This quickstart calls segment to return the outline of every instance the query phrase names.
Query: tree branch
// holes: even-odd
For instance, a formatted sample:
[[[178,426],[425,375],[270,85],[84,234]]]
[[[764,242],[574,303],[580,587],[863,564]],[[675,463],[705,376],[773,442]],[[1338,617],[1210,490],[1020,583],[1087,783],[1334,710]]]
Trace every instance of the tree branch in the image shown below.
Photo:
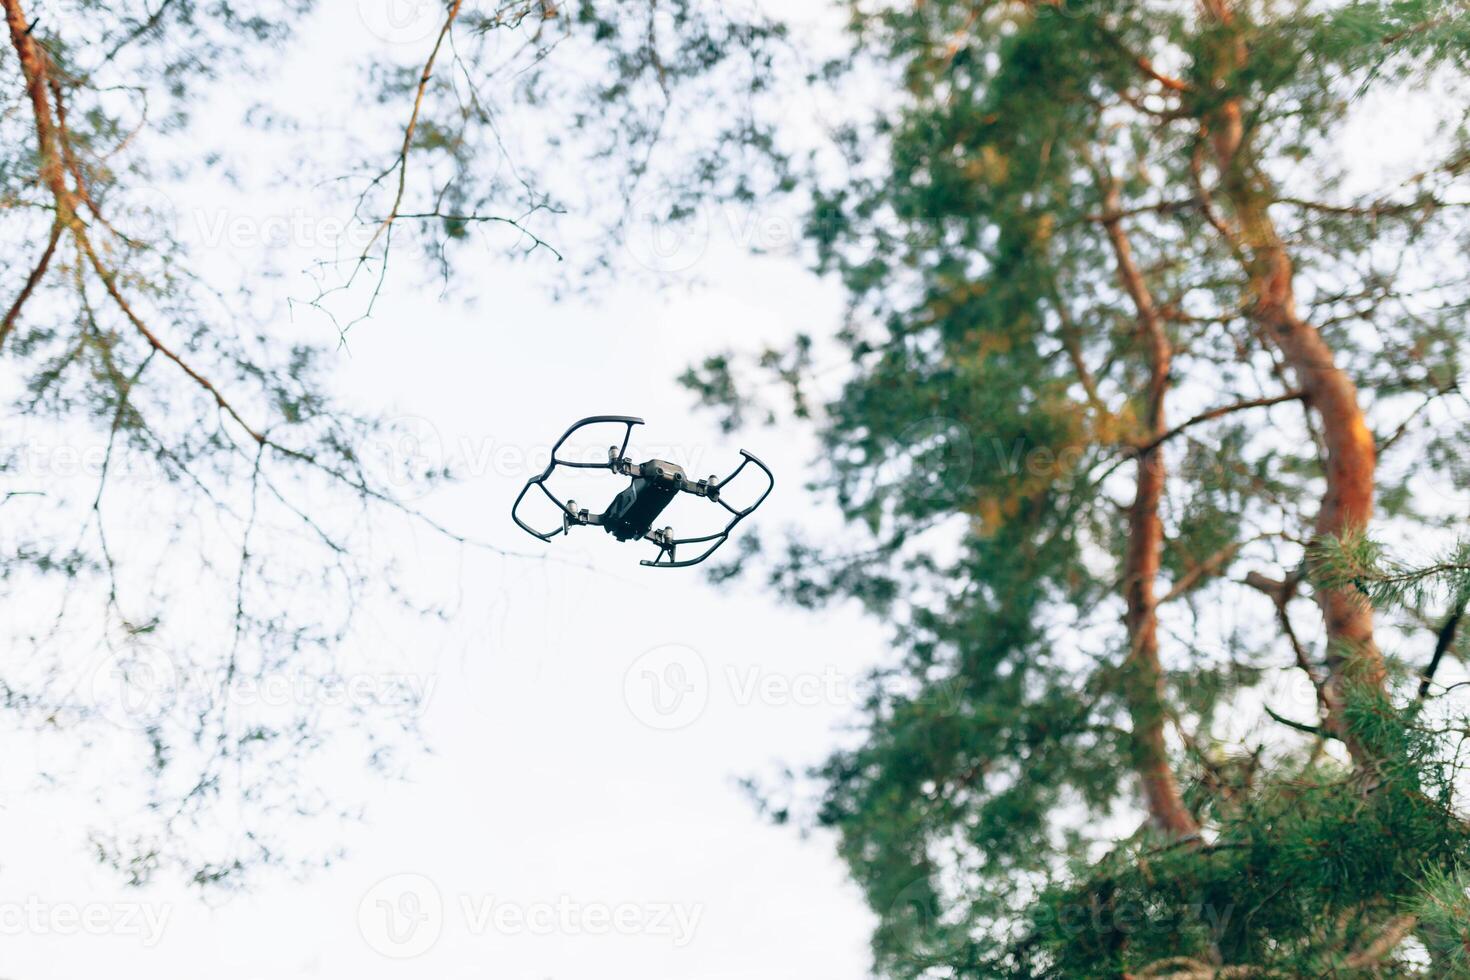
[[[58,140],[47,90],[47,58],[32,34],[19,0],[0,0],[4,8],[13,48],[17,53],[31,104],[40,160],[40,177],[57,202],[57,222],[69,226],[75,220],[70,189],[65,184],[61,154],[57,145]]]
[[[135,329],[153,349],[175,364],[199,387],[212,396],[219,408],[236,421],[257,445],[266,442],[265,436],[249,424],[211,381],[185,361],[159,338],[136,313],[117,287],[115,274],[102,263],[86,234],[77,228],[74,233],[78,246],[100,278],[109,296]]]
[[[1343,965],[1350,969],[1362,969],[1372,965],[1393,951],[1412,931],[1418,923],[1418,915],[1404,914],[1395,917],[1389,921],[1382,932],[1364,948],[1348,957]]]
[[[1144,75],[1173,92],[1187,92],[1193,90],[1193,86],[1186,82],[1160,72],[1149,58],[1131,50],[1115,32],[1099,25],[1100,32],[1114,47],[1134,64]]]
[[[1438,632],[1435,647],[1430,661],[1421,676],[1421,681],[1414,702],[1415,708],[1425,700],[1444,655],[1454,643],[1460,623],[1464,615],[1470,595],[1460,599]]]
[[[1237,554],[1244,542],[1233,542],[1192,567],[1174,583],[1170,589],[1159,601],[1161,605],[1176,599],[1186,593],[1206,577],[1214,574]]]
[[[1141,454],[1151,451],[1161,444],[1190,428],[1237,412],[1256,408],[1272,406],[1286,402],[1301,400],[1305,396],[1301,390],[1294,390],[1278,395],[1253,399],[1215,408],[1197,415],[1159,435],[1148,442],[1132,447],[1132,454]]]
[[[158,25],[169,8],[176,0],[162,0],[158,8],[142,23],[125,37],[119,40],[106,54],[103,59],[104,64],[113,60],[122,49],[146,34]]]
[[[1293,651],[1297,665],[1306,675],[1313,685],[1320,706],[1329,713],[1331,709],[1324,686],[1325,682],[1313,668],[1307,652],[1294,630],[1288,609],[1289,602],[1295,595],[1301,580],[1301,571],[1292,572],[1284,581],[1275,580],[1254,571],[1247,574],[1244,583],[1268,596],[1275,607],[1278,623]]]
[[[1377,201],[1362,205],[1337,205],[1289,197],[1277,197],[1274,203],[1289,205],[1300,209],[1335,215],[1375,219],[1388,216],[1396,216],[1422,210],[1428,210],[1440,207],[1461,207],[1470,206],[1465,202],[1445,202],[1432,198],[1427,198],[1410,202],[1397,202]]]
[[[1309,734],[1320,737],[1326,737],[1320,726],[1315,726],[1295,721],[1279,714],[1268,705],[1262,705],[1264,711],[1275,721],[1287,727]]]
[[[1161,563],[1164,531],[1159,511],[1166,480],[1163,454],[1156,452],[1139,453],[1135,498],[1129,509],[1123,581],[1129,649],[1125,663],[1123,687],[1132,722],[1135,762],[1149,813],[1159,828],[1174,838],[1186,838],[1199,833],[1198,821],[1185,803],[1168,756],[1163,729],[1165,718],[1164,677],[1159,654],[1157,581]],[[1101,166],[1089,161],[1102,194],[1104,227],[1116,261],[1116,272],[1135,309],[1138,332],[1149,375],[1144,421],[1156,436],[1164,432],[1166,395],[1169,389],[1173,347],[1122,223],[1119,185]]]
[[[407,163],[427,87],[438,55],[461,10],[463,0],[454,0],[448,11],[435,43],[424,66],[416,90],[410,117],[406,126],[400,151],[395,164],[398,174],[397,187],[394,200],[388,214],[381,222],[362,252],[364,256],[398,217],[405,191]]]
[[[19,294],[0,323],[0,350],[3,350],[4,343],[17,321],[22,308],[46,273],[62,233],[62,225],[59,220],[53,222],[46,245],[36,265],[27,278]]]

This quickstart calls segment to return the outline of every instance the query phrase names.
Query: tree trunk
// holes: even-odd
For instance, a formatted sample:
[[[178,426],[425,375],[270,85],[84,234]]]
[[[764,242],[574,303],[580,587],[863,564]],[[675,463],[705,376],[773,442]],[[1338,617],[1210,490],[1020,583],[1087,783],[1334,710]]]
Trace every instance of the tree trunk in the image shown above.
[[[1104,226],[1114,251],[1119,277],[1134,306],[1149,373],[1144,414],[1147,430],[1144,448],[1138,453],[1136,494],[1128,513],[1128,538],[1123,579],[1129,652],[1124,665],[1123,689],[1131,717],[1134,760],[1150,817],[1155,826],[1170,836],[1185,837],[1198,833],[1199,826],[1186,806],[1168,758],[1163,728],[1166,721],[1164,682],[1158,635],[1156,581],[1160,571],[1164,536],[1159,509],[1165,489],[1166,471],[1160,440],[1167,430],[1165,403],[1173,351],[1155,304],[1121,224],[1119,191],[1110,178],[1104,178]]]
[[[1333,352],[1318,330],[1299,316],[1294,289],[1292,260],[1268,210],[1273,192],[1269,178],[1255,168],[1246,144],[1239,100],[1229,99],[1205,121],[1205,129],[1214,149],[1224,194],[1234,215],[1253,300],[1253,316],[1295,375],[1307,406],[1318,417],[1326,450],[1325,471],[1326,488],[1315,524],[1316,539],[1337,537],[1365,530],[1372,518],[1376,454],[1375,443],[1360,406],[1356,386],[1336,362]],[[1344,739],[1358,765],[1372,765],[1371,753],[1348,730],[1344,711],[1349,689],[1356,687],[1382,692],[1386,675],[1383,659],[1374,639],[1372,607],[1355,590],[1316,588],[1315,598],[1322,611],[1328,643],[1328,675],[1324,689],[1328,729]],[[1232,23],[1231,11],[1224,0],[1206,0],[1205,13],[1223,25]],[[1237,37],[1226,41],[1232,46],[1228,62],[1242,67],[1249,52]]]
[[[1169,760],[1163,731],[1166,720],[1163,672],[1160,659],[1155,581],[1160,570],[1163,531],[1158,509],[1162,498],[1166,474],[1161,451],[1156,448],[1143,453],[1138,462],[1137,491],[1128,516],[1129,533],[1125,569],[1126,622],[1130,649],[1125,665],[1124,687],[1131,715],[1134,758],[1152,823],[1171,836],[1185,837],[1199,832],[1197,823],[1185,804]]]
[[[1297,377],[1307,404],[1319,419],[1326,450],[1325,470],[1326,488],[1314,527],[1318,540],[1365,530],[1372,518],[1376,453],[1374,440],[1363,415],[1354,383],[1336,363],[1332,351],[1316,328],[1298,317],[1294,296],[1291,261],[1259,194],[1249,187],[1227,191],[1243,229],[1243,239],[1248,249],[1255,316]],[[1319,586],[1314,593],[1323,615],[1328,644],[1326,696],[1330,728],[1345,740],[1359,763],[1368,762],[1362,746],[1349,735],[1343,714],[1347,689],[1357,684],[1381,691],[1387,672],[1374,638],[1372,609],[1364,597],[1351,588],[1328,589]]]

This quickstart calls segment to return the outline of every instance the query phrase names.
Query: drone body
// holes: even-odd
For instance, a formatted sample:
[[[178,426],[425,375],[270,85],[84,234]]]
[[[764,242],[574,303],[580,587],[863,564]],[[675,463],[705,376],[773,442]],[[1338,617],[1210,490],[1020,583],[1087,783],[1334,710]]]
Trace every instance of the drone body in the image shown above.
[[[575,423],[555,444],[546,470],[526,483],[512,507],[512,518],[519,527],[546,542],[578,526],[600,526],[619,541],[648,540],[659,547],[658,557],[640,563],[650,567],[685,567],[702,562],[728,539],[735,526],[764,502],[774,485],[774,477],[762,461],[741,449],[742,462],[724,479],[691,480],[680,465],[654,458],[635,465],[626,454],[633,426],[643,424],[641,419],[624,416],[593,416]],[[545,484],[559,466],[577,469],[603,469],[631,479],[630,484],[616,495],[602,513],[594,513],[570,500],[560,501]],[[654,522],[681,492],[712,501],[731,515],[722,532],[689,538],[676,538],[671,527],[653,531]],[[590,463],[561,459],[557,454],[573,433],[586,426],[601,423],[618,423],[626,427],[621,446],[610,446],[606,463]],[[535,486],[561,510],[562,527],[546,532],[539,531],[524,522],[518,513],[525,497]],[[767,486],[753,504],[743,509],[734,508],[721,497],[721,490],[746,469],[752,463],[766,476]],[[693,559],[677,560],[676,550],[681,545],[709,545]]]
[[[620,541],[640,539],[648,533],[654,522],[687,482],[681,467],[661,460],[650,460],[638,467],[630,485],[618,494],[603,515],[603,528]]]

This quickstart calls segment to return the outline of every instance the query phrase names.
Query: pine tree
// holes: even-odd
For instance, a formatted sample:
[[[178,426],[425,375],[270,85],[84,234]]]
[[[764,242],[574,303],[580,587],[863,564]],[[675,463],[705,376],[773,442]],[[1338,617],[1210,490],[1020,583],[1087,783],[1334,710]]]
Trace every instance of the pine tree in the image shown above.
[[[801,604],[856,600],[894,625],[895,662],[874,676],[863,742],[814,768],[817,810],[881,920],[872,941],[879,970],[894,977],[1253,977],[1466,974],[1467,967],[1464,704],[1436,672],[1459,655],[1464,593],[1458,560],[1388,572],[1371,540],[1426,541],[1464,526],[1463,504],[1434,491],[1461,484],[1466,431],[1459,387],[1465,343],[1466,74],[1470,16],[1462,4],[1421,2],[983,3],[927,1],[853,6],[851,67],[887,73],[894,103],[838,133],[846,166],[815,169],[808,237],[820,269],[841,279],[851,303],[838,348],[854,367],[839,391],[822,395],[823,347],[810,341],[760,358],[810,406],[824,444],[825,488],[863,543],[840,552],[800,539],[770,562],[771,582]],[[1361,194],[1341,135],[1374,95],[1421,107],[1431,94],[1438,125],[1412,170]],[[736,355],[716,355],[684,379],[705,402],[741,414],[760,388]],[[1295,682],[1311,696],[1283,706],[1281,686]]]

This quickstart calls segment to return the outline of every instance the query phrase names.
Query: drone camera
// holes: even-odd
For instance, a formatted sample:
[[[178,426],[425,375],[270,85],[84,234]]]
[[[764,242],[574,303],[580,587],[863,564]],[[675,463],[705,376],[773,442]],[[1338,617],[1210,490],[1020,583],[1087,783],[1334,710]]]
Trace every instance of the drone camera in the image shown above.
[[[652,459],[640,465],[639,473],[644,477],[652,480],[677,486],[686,481],[685,471],[679,466],[662,460]]]
[[[637,467],[631,484],[616,496],[603,515],[603,528],[622,541],[642,538],[648,533],[654,522],[687,482],[681,467],[661,460],[650,460]]]

